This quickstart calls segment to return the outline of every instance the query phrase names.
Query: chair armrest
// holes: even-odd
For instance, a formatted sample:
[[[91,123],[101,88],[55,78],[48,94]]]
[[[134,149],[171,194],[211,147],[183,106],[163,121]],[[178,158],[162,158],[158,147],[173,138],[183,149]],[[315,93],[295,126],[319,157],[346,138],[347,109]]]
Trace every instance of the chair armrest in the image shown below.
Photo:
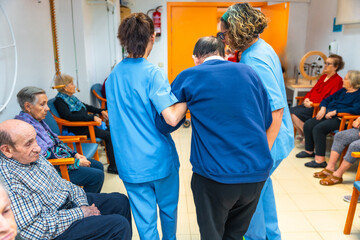
[[[320,103],[312,103],[311,106],[315,107],[313,108],[318,107],[319,109]]]
[[[49,162],[53,165],[59,166],[62,178],[68,181],[70,181],[70,178],[68,172],[67,165],[69,165],[74,164],[75,160],[74,158],[63,158],[61,159],[48,159]]]
[[[67,143],[74,143],[83,142],[78,138],[68,138],[66,139],[60,139],[62,142]]]
[[[90,140],[86,141],[87,142],[97,143],[96,142],[96,138],[94,128],[94,126],[100,126],[101,124],[101,123],[94,121],[82,122],[78,121],[80,122],[75,121],[73,122],[62,119],[52,114],[55,120],[59,126],[60,132],[62,131],[62,127],[65,126],[72,126],[72,127],[76,126],[80,126],[85,127],[86,125],[89,129]]]
[[[102,101],[106,102],[107,100],[107,99],[100,96],[98,94],[95,90],[92,90],[92,92],[95,96],[97,98]]]
[[[352,127],[352,125],[355,119],[358,119],[356,118],[360,117],[359,115],[354,115],[347,113],[337,113],[337,116],[340,117],[341,117],[341,121],[339,129],[339,131],[345,130],[346,122],[347,124],[347,129],[353,128]]]
[[[313,117],[317,117],[316,116],[320,109],[320,107],[319,109],[320,103],[313,103],[310,105],[314,108],[312,117],[315,118]]]
[[[354,115],[347,113],[337,113],[338,118],[339,117],[342,117],[349,120],[351,119],[355,119],[359,117],[360,117],[360,115]]]
[[[88,136],[83,135],[80,135],[76,136],[58,136],[60,140],[61,140],[65,143],[74,151],[74,145],[73,145],[75,142],[76,150],[79,154],[83,155],[83,151],[82,148],[81,143],[88,142],[87,137]]]
[[[85,135],[77,135],[73,136],[58,136],[58,138],[64,142],[66,141],[70,141],[73,140],[73,142],[79,142],[87,140],[87,136]]]
[[[304,100],[304,96],[298,96],[300,97],[296,97],[294,98],[298,100],[298,105],[302,105]]]
[[[75,160],[74,158],[62,158],[58,159],[48,159],[48,160],[51,164],[55,166],[55,165],[59,166],[57,165],[69,165],[74,164]]]
[[[57,123],[64,126],[99,126],[102,124],[95,121],[85,121],[87,122],[81,121],[71,121],[65,120],[61,118],[59,118],[54,115],[53,116],[54,118]]]

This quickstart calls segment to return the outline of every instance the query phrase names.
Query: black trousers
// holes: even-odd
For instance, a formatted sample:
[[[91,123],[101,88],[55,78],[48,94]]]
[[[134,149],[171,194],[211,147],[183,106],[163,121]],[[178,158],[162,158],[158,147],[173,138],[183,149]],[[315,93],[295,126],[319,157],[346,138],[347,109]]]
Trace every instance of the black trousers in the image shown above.
[[[314,151],[314,147],[315,149],[315,154],[319,156],[325,156],[326,146],[326,135],[331,132],[339,129],[340,124],[341,120],[336,117],[329,119],[325,119],[325,116],[324,118],[320,120],[316,120],[316,118],[313,118],[306,121],[304,125],[305,146],[305,150],[310,151]]]
[[[202,240],[242,240],[247,230],[254,212],[255,212],[262,188],[265,182],[237,184],[223,184],[193,173],[191,184],[195,205],[196,207],[197,219]]]
[[[116,168],[113,146],[112,144],[111,137],[109,129],[105,130],[94,127],[95,135],[98,138],[100,138],[104,140],[105,141],[107,156],[109,160],[110,164],[111,167],[115,167]],[[89,137],[90,137],[90,133],[89,132],[88,127],[69,127],[68,130],[76,135],[86,135]]]
[[[112,193],[108,194],[102,193],[86,193],[89,205],[95,204],[101,213],[101,215],[88,217],[73,222],[68,229],[56,238],[56,240],[85,240],[83,239],[92,240],[112,240],[116,239],[127,240],[131,240],[132,232],[131,217],[131,213],[129,201],[125,195],[118,193]]]

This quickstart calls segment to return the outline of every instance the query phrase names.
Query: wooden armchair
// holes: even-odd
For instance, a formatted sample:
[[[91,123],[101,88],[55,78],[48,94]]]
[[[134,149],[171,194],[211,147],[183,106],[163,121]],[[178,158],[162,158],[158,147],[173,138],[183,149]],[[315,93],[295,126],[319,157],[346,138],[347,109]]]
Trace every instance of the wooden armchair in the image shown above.
[[[104,97],[101,92],[102,86],[100,83],[95,83],[97,84],[92,85],[91,90],[92,94],[96,97],[100,104],[102,109],[105,109],[107,100]]]
[[[75,160],[74,158],[62,158],[58,159],[49,159],[50,163],[55,166],[59,166],[60,172],[62,177],[66,180],[70,181],[70,178],[68,172],[67,166],[70,165],[74,164]],[[83,152],[81,143],[82,141],[87,139],[87,136],[58,136],[60,140],[61,140],[65,143],[67,143],[70,148],[74,149],[74,145],[73,145],[75,142],[77,152],[83,155]]]
[[[57,166],[59,166],[60,172],[63,179],[70,181],[70,178],[68,172],[67,166],[73,164],[74,164],[75,159],[73,158],[64,158],[60,159],[49,159],[49,161],[52,165]]]
[[[356,175],[354,184],[353,185],[353,190],[351,199],[349,207],[345,225],[344,230],[344,234],[348,235],[351,231],[353,221],[359,195],[360,187],[360,165],[359,163]],[[356,158],[360,158],[360,152],[352,152],[352,157]]]
[[[94,127],[101,125],[97,122],[93,121],[81,122],[83,121],[73,121],[73,122],[60,118],[60,116],[57,110],[54,105],[55,98],[48,100],[48,105],[50,109],[52,115],[58,125],[61,134],[64,126],[69,127],[88,127],[89,131],[90,138],[83,141],[83,142],[88,143],[97,143],[97,140],[95,134]],[[94,155],[95,160],[99,161],[99,155],[97,149]]]
[[[354,115],[347,113],[337,113],[338,117],[341,117],[341,121],[340,126],[338,131],[341,132],[339,131],[347,130],[352,128],[352,125],[355,119],[356,120],[359,116],[360,118],[360,115]],[[339,162],[340,166],[343,160],[343,156],[344,157],[347,151],[348,147],[346,147],[343,151],[340,156],[340,160]]]
[[[312,105],[314,108],[312,116],[313,119],[317,114],[319,110],[319,105],[321,104],[317,103],[313,103]],[[295,97],[296,100],[298,100],[298,105],[302,105],[304,100],[304,96],[300,96],[302,97]],[[297,130],[294,126],[294,137],[296,137],[296,134]]]

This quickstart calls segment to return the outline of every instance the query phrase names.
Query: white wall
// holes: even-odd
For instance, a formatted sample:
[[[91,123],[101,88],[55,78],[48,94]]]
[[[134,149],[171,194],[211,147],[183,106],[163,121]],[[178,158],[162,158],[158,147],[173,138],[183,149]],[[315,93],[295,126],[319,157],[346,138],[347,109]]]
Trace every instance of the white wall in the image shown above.
[[[328,47],[329,43],[335,39],[338,43],[338,54],[344,58],[345,66],[343,70],[339,71],[339,75],[343,77],[345,76],[348,70],[360,70],[360,24],[344,25],[343,26],[342,32],[332,32],[333,28],[333,20],[336,16],[337,2],[336,0],[327,0],[325,5],[323,0],[312,0],[310,4],[307,24],[306,43],[305,51],[318,50],[323,52],[327,55],[329,54]],[[360,13],[360,9],[356,12]]]
[[[49,1],[44,1],[40,4],[36,0],[0,0],[1,5],[10,19],[14,32],[17,45],[18,57],[18,76],[14,94],[6,109],[0,113],[0,121],[14,117],[20,110],[16,101],[16,93],[22,88],[29,85],[41,86],[48,92],[50,97],[54,95],[52,90],[50,90],[50,84],[55,70],[54,66],[51,27],[49,5]],[[6,79],[0,79],[0,84],[8,81],[12,81],[12,77],[6,76]],[[5,70],[12,73],[12,69],[8,68]],[[12,62],[12,55],[7,60]],[[2,65],[5,62],[0,62]]]
[[[285,63],[286,67],[286,73],[287,77],[292,78],[294,77],[294,67],[298,68],[300,60],[305,53],[306,32],[307,28],[307,23],[306,19],[308,18],[309,3],[297,3],[293,2],[295,3],[290,3],[289,16],[288,35],[285,59],[281,59],[287,63]]]
[[[0,113],[0,122],[6,119],[12,118],[21,111],[16,101],[16,94],[21,88],[31,85],[40,87],[46,90],[49,98],[54,97],[58,91],[50,89],[51,83],[55,73],[49,1],[45,0],[0,0],[1,5],[9,17],[14,30],[18,54],[18,75],[14,93],[6,109]],[[118,0],[113,13],[108,14],[106,5],[89,5],[85,1],[73,0],[75,36],[80,92],[75,95],[85,102],[90,102],[90,86],[96,82],[102,82],[111,71],[111,67],[115,61],[120,59],[120,51],[118,42],[115,37],[119,23],[119,11]],[[67,73],[75,77],[76,71],[72,25],[71,0],[56,0],[55,4],[59,39],[60,65],[62,73]],[[4,94],[10,90],[13,77],[13,58],[11,50],[0,50],[0,82],[1,86],[0,95],[0,106],[5,99]],[[9,37],[5,36],[7,32],[1,31],[0,40],[0,47],[6,43]],[[108,22],[115,22],[115,30],[112,26],[109,31]],[[0,21],[0,30],[5,29],[5,24]],[[108,40],[110,31],[111,37],[112,42]]]

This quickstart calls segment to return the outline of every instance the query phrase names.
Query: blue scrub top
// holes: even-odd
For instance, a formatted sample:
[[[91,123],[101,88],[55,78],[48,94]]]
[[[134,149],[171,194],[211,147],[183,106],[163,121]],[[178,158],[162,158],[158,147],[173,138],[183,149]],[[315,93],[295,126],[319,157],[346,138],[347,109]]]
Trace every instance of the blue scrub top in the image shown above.
[[[251,66],[259,76],[267,92],[270,103],[271,109],[273,111],[284,108],[284,110],[281,127],[278,135],[274,143],[271,151],[271,155],[274,161],[275,167],[279,164],[275,161],[280,161],[288,156],[291,151],[294,147],[294,132],[286,97],[285,85],[282,73],[281,64],[279,59],[272,47],[263,40],[259,39],[257,41],[242,53],[240,62]]]
[[[140,183],[152,181],[167,177],[175,170],[179,169],[179,161],[175,146],[170,134],[164,135],[158,131],[155,125],[155,118],[156,112],[160,113],[166,108],[177,102],[177,98],[172,94],[168,80],[160,68],[152,64],[144,58],[126,58],[117,65],[109,76],[105,84],[111,136],[119,175],[122,180],[129,183]]]

